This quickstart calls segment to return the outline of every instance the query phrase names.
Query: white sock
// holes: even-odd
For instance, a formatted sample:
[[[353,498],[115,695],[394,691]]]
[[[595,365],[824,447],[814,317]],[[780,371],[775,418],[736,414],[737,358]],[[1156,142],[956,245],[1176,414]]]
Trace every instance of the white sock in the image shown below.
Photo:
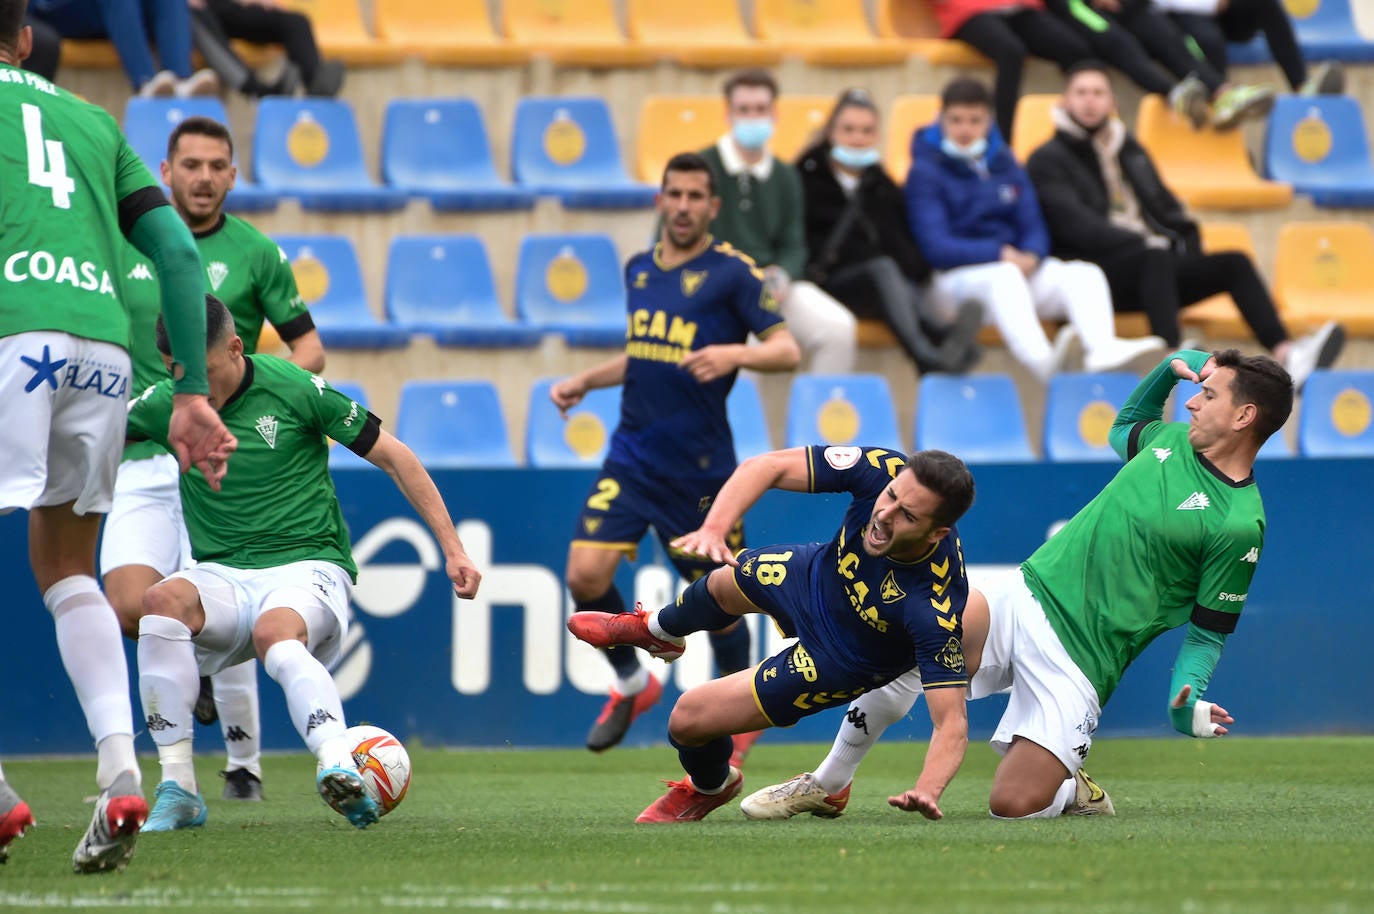
[[[74,575],[63,579],[50,587],[43,596],[44,603],[54,618],[57,644],[65,668],[83,711],[94,744],[98,746],[110,736],[117,734],[133,737],[133,721],[127,667],[119,625],[114,611],[101,592],[96,579],[85,575]],[[130,748],[126,761],[129,767],[138,770]],[[106,780],[98,780],[102,789],[112,782],[117,771]]]
[[[133,735],[111,734],[97,745],[98,762],[97,781],[102,790],[111,784],[122,772],[132,771],[136,780],[141,786],[141,774],[134,749]]]
[[[648,685],[649,671],[642,665],[637,668],[636,672],[627,678],[617,677],[616,690],[623,696],[631,696],[639,694]]]
[[[327,759],[321,751],[326,742],[342,736],[347,728],[337,688],[329,673],[300,641],[286,640],[272,645],[263,657],[264,669],[283,689],[292,721],[311,752],[328,765],[338,764],[337,752],[332,746]]]
[[[245,769],[261,779],[261,747],[257,669],[256,661],[250,660],[225,669],[212,676],[216,706],[227,751],[226,770]]]
[[[4,765],[0,764],[0,782],[3,782],[5,779],[3,770],[3,766]]]
[[[190,738],[166,745],[158,744],[158,751],[163,781],[171,780],[188,792],[198,793],[198,785],[194,770],[193,759],[193,744]]]
[[[1074,799],[1076,794],[1076,783],[1074,778],[1070,777],[1063,782],[1057,791],[1054,799],[1049,806],[1039,811],[1020,817],[1008,817],[1000,816],[990,813],[991,817],[997,819],[1012,819],[1016,820],[1059,817]]]
[[[178,620],[162,616],[151,615],[140,618],[138,644],[139,688],[148,731],[158,747],[160,759],[165,747],[184,741],[189,745],[193,737],[193,709],[199,690],[199,677],[189,628]]]
[[[665,631],[659,624],[659,611],[655,609],[646,619],[646,626],[649,632],[657,638],[664,640],[672,640],[681,638],[682,636],[673,635]]]
[[[837,793],[852,781],[862,760],[887,728],[909,712],[920,694],[921,683],[918,675],[908,673],[880,688],[862,695],[850,705],[829,753],[813,774],[816,780],[828,794]]]

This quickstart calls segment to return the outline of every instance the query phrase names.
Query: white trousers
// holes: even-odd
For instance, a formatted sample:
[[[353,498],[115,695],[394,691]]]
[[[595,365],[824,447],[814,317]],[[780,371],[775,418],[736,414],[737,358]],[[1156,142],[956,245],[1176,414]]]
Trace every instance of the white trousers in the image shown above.
[[[789,329],[807,358],[807,371],[820,374],[845,374],[855,371],[857,321],[851,311],[815,284],[807,281],[795,281],[789,285],[787,294],[780,304],[781,310]]]

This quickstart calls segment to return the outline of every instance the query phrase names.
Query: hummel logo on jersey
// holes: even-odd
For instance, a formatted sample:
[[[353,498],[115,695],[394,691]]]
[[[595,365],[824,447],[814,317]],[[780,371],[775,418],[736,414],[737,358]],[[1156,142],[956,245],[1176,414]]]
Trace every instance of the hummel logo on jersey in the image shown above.
[[[307,735],[314,730],[317,726],[321,726],[330,721],[335,721],[336,719],[330,712],[324,709],[315,709],[309,716],[307,720]]]
[[[129,271],[126,277],[127,279],[148,280],[152,280],[155,278],[147,264],[143,263],[138,263]]]
[[[1194,492],[1177,507],[1177,510],[1202,510],[1210,507],[1210,499],[1206,494],[1199,492]]]
[[[251,738],[249,734],[239,726],[235,725],[228,728],[224,735],[224,739],[230,742],[247,740]]]
[[[1240,559],[1241,562],[1245,562],[1253,564],[1257,564],[1259,556],[1259,551],[1257,547],[1251,547]]]
[[[259,418],[255,425],[256,429],[266,442],[270,448],[275,449],[276,440],[278,428],[278,420],[273,416],[267,415]]]
[[[228,275],[229,269],[227,265],[220,261],[214,261],[207,265],[207,275],[210,281],[212,287],[212,291],[218,291],[221,285]]]
[[[1165,462],[1172,454],[1172,450],[1169,448],[1157,448],[1152,448],[1155,458],[1161,463]]]

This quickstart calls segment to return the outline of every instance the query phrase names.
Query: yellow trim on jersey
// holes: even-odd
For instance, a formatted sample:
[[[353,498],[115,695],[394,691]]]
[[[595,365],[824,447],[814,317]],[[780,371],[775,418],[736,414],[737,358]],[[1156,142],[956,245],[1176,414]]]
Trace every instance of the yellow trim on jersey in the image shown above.
[[[928,689],[962,687],[960,688],[968,688],[968,679],[945,682],[940,682],[928,684],[923,684],[923,691]]]
[[[663,264],[660,259],[660,255],[662,248],[662,241],[654,242],[651,259],[655,266],[662,272],[667,272],[682,267],[716,248],[714,244],[714,237],[708,232],[705,236],[707,242],[703,250],[688,260],[670,267]]]
[[[893,558],[889,555],[885,557],[894,564],[908,565],[909,566],[918,564],[925,561],[938,550],[940,544],[944,540],[940,540],[933,544],[928,552],[918,558],[908,562]],[[868,525],[865,525],[864,530],[866,531]]]
[[[807,459],[808,479],[808,491],[812,493],[816,492],[814,486],[815,482],[813,454],[815,448],[807,447],[805,451]]]
[[[761,333],[754,334],[761,340],[765,340],[775,332],[780,329],[789,329],[785,320],[765,328]]]
[[[756,706],[760,713],[768,722],[768,726],[773,727],[779,726],[772,721],[763,706],[758,694],[756,681],[751,677],[751,691]]]
[[[570,543],[570,547],[579,546],[600,549],[616,550],[625,553],[627,558],[632,561],[637,557],[638,543],[614,543],[575,539]]]

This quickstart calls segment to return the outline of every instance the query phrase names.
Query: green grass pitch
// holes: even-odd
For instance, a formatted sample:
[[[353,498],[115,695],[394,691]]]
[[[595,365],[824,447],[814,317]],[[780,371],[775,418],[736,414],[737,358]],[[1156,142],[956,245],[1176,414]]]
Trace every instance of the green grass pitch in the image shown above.
[[[600,757],[581,751],[451,751],[411,746],[415,778],[404,805],[374,827],[358,833],[313,795],[314,762],[303,754],[268,757],[265,803],[222,802],[215,758],[202,758],[198,772],[211,809],[207,826],[182,833],[145,835],[125,873],[80,877],[70,874],[70,853],[89,819],[93,761],[7,761],[6,776],[34,807],[40,826],[13,846],[10,864],[0,869],[0,910],[313,911],[427,910],[716,914],[935,912],[1262,914],[1266,912],[1374,912],[1374,737],[1251,739],[1100,740],[1088,768],[1114,798],[1117,817],[1010,823],[990,820],[984,804],[996,758],[986,744],[972,743],[965,766],[942,802],[947,818],[937,824],[887,807],[885,797],[910,785],[921,761],[922,744],[882,742],[862,768],[846,815],[834,821],[747,822],[733,803],[697,825],[636,826],[632,819],[663,790],[658,779],[679,776],[675,755],[668,749],[616,749]],[[816,765],[826,746],[769,744],[766,734],[747,762],[745,792]],[[144,778],[150,794],[157,766],[149,759]]]

